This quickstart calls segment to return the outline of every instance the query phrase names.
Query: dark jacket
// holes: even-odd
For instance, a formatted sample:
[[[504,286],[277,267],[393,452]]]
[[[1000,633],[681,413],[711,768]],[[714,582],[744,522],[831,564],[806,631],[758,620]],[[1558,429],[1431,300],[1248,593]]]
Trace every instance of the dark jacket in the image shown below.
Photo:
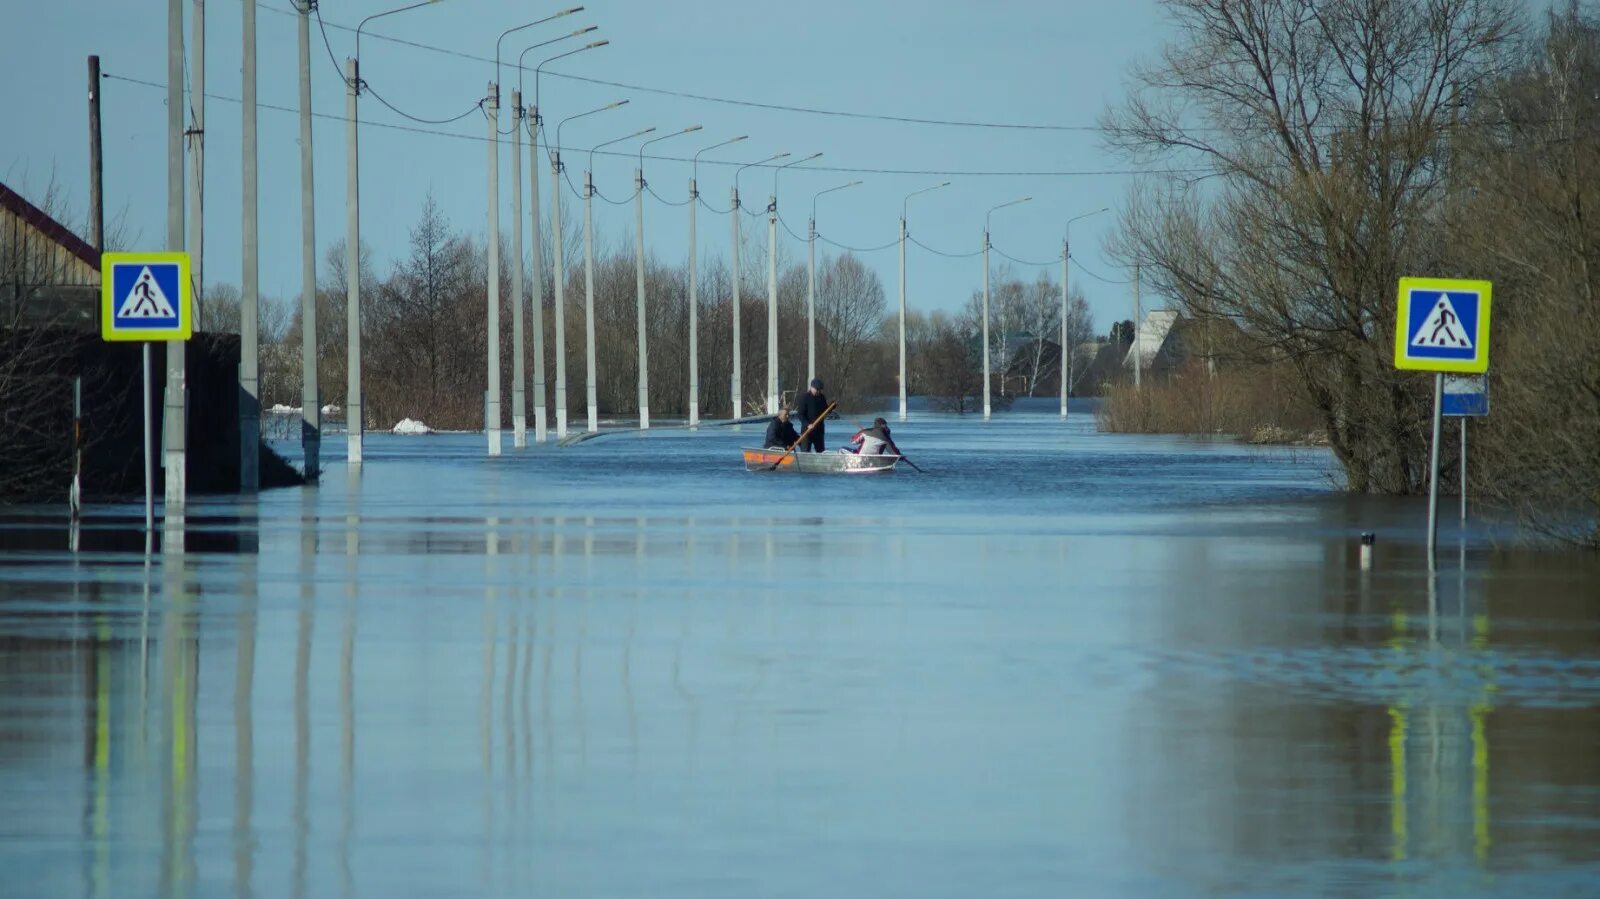
[[[795,413],[800,422],[802,429],[821,416],[830,404],[825,395],[820,392],[813,394],[808,390],[800,399],[795,409]],[[825,429],[825,423],[819,423],[812,434],[820,436]]]
[[[769,422],[762,447],[778,447],[789,448],[799,440],[799,435],[791,422],[781,420],[775,417]]]

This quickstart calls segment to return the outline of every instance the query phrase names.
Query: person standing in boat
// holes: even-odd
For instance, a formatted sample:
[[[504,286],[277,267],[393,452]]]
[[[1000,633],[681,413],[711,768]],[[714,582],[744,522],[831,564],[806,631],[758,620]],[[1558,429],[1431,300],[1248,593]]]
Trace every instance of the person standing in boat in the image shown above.
[[[885,420],[880,417],[875,419],[871,427],[861,429],[852,438],[845,450],[861,455],[903,455],[892,439],[890,429]]]
[[[796,410],[803,433],[815,420],[816,425],[807,435],[799,450],[819,453],[825,451],[825,421],[820,420],[830,405],[823,391],[823,381],[813,378],[806,393],[799,401]]]
[[[765,448],[787,450],[799,441],[799,436],[790,420],[789,410],[782,408],[771,421],[768,426],[763,444]]]

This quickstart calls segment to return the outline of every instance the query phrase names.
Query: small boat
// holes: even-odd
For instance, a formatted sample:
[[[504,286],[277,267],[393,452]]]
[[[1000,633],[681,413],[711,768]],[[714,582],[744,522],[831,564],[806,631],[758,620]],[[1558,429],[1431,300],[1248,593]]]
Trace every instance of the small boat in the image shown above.
[[[852,453],[829,452],[823,453],[793,452],[786,454],[780,450],[744,448],[742,452],[747,471],[767,471],[813,473],[873,474],[893,471],[901,457],[897,455],[859,455]]]

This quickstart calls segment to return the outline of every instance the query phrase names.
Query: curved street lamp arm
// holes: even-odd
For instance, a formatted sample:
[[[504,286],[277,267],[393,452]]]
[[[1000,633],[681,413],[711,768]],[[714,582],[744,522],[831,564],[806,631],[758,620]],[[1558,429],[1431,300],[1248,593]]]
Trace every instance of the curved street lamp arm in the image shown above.
[[[533,44],[527,47],[519,54],[516,65],[518,69],[518,88],[519,94],[523,89],[523,79],[526,69],[524,62],[527,53],[534,49],[563,41],[598,30],[598,26],[591,25],[574,31],[568,34]]]
[[[903,199],[902,208],[902,222],[907,218],[909,199],[918,195],[940,189],[950,185],[951,181],[946,181],[939,184],[917,190],[910,193]]]

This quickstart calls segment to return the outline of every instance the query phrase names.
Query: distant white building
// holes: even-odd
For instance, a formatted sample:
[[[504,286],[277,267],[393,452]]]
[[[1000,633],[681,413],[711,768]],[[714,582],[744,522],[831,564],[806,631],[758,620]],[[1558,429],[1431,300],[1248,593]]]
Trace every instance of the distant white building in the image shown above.
[[[1137,330],[1135,341],[1126,352],[1122,361],[1122,367],[1130,376],[1137,358],[1142,373],[1169,371],[1177,366],[1183,359],[1182,338],[1184,320],[1176,310],[1153,310],[1148,312]]]

